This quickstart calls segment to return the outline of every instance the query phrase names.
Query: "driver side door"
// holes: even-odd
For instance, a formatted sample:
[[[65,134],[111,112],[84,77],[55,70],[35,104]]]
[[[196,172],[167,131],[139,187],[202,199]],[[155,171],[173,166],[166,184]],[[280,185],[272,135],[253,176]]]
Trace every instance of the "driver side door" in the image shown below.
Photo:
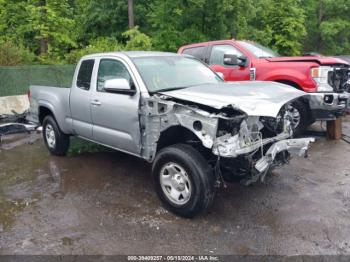
[[[141,150],[140,143],[140,134],[139,117],[138,113],[140,93],[136,88],[135,82],[126,63],[122,60],[118,58],[103,58],[98,61],[99,65],[97,75],[95,82],[95,89],[91,96],[91,107],[93,127],[93,139],[97,142],[107,145],[122,151],[137,155],[139,155]],[[127,92],[128,90],[122,90],[119,92],[109,92],[104,89],[104,85],[106,81],[113,79],[126,79],[131,89],[136,92]]]

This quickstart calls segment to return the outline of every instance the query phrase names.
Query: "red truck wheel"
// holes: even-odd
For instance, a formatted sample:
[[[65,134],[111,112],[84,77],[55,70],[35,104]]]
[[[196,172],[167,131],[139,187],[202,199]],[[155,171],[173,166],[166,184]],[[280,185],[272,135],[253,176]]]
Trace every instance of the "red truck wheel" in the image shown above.
[[[302,101],[297,100],[292,103],[290,110],[291,115],[292,119],[292,126],[295,138],[296,137],[302,135],[305,131],[308,125],[309,120],[308,119],[308,114],[307,109],[305,105]]]

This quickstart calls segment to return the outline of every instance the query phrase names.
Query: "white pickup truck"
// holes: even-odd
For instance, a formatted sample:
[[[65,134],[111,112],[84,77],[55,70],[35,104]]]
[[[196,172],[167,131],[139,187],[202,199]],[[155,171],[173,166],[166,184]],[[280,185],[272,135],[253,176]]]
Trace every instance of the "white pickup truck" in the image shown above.
[[[29,94],[30,100],[30,121],[43,126],[43,137],[48,150],[55,155],[65,155],[68,149],[70,136],[74,135],[124,152],[144,159],[153,164],[152,172],[156,191],[167,208],[180,216],[192,217],[208,209],[213,201],[217,188],[222,182],[236,180],[249,184],[263,179],[268,172],[277,166],[287,163],[291,153],[304,156],[313,138],[292,139],[290,104],[293,100],[307,95],[303,92],[279,83],[271,82],[242,82],[226,83],[214,72],[203,63],[190,56],[158,52],[116,52],[85,56],[78,62],[71,89],[42,86],[31,86]]]

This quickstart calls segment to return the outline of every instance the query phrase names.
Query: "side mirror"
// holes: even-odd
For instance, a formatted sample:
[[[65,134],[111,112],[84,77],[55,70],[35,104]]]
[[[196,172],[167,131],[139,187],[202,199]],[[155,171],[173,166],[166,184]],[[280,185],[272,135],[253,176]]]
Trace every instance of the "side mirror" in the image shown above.
[[[246,64],[247,58],[243,56],[238,57],[237,55],[229,54],[224,54],[224,63],[225,65],[236,66],[244,67]]]
[[[116,78],[114,79],[110,79],[105,81],[104,84],[104,90],[107,92],[116,93],[127,94],[132,95],[136,93],[136,90],[132,89],[128,81],[129,80],[127,80],[123,78]]]

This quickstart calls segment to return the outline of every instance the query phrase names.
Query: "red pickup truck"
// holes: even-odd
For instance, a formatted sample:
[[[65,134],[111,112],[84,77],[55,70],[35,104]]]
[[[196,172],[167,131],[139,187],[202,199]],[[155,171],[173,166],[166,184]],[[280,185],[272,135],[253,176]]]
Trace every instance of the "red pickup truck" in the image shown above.
[[[313,102],[320,105],[318,109],[311,111],[309,104],[304,101],[294,101],[293,108],[294,122],[296,133],[302,133],[308,125],[317,120],[332,120],[336,117],[345,113],[348,103],[348,94],[350,87],[350,65],[345,61],[337,58],[312,55],[297,57],[281,57],[275,52],[268,48],[251,41],[242,41],[231,39],[233,40],[225,40],[199,43],[183,46],[178,51],[178,53],[188,54],[196,57],[209,65],[215,71],[223,75],[224,80],[229,81],[247,81],[251,80],[274,81],[289,85],[312,94]]]

